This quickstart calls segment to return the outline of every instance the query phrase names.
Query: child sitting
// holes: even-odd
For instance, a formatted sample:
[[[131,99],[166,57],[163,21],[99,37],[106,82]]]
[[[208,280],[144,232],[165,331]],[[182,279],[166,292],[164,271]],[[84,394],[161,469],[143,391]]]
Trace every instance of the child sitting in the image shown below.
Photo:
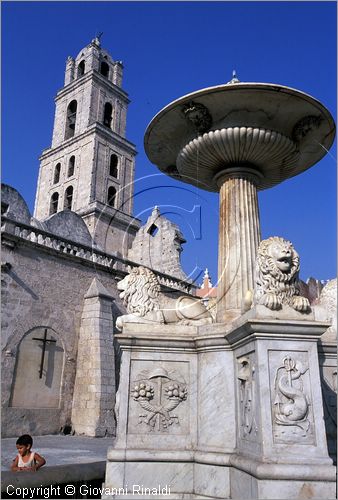
[[[19,437],[16,442],[16,447],[18,451],[18,454],[13,461],[11,468],[12,471],[36,471],[46,463],[45,459],[36,452],[31,452],[31,448],[33,444],[33,440],[31,436],[26,434]]]

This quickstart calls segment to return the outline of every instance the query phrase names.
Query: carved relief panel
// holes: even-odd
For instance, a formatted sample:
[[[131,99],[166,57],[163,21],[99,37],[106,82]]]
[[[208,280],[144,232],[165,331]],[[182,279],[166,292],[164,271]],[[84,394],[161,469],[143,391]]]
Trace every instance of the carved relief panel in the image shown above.
[[[258,432],[257,419],[256,396],[256,387],[255,366],[256,364],[255,353],[251,353],[237,358],[237,392],[239,411],[239,436],[243,439],[250,441],[255,441]]]
[[[129,432],[145,434],[153,433],[166,434],[180,434],[189,433],[189,404],[188,363],[178,363],[174,362],[166,365],[160,362],[152,362],[140,361],[135,363],[132,370],[129,394],[129,411],[128,426]]]
[[[315,444],[315,440],[311,390],[309,361],[307,352],[285,351],[269,351],[269,363],[273,438],[275,443]]]
[[[323,401],[324,419],[328,444],[329,453],[332,457],[336,457],[337,447],[337,369],[336,365],[332,366],[324,366],[326,365],[320,367],[321,373],[321,385]]]

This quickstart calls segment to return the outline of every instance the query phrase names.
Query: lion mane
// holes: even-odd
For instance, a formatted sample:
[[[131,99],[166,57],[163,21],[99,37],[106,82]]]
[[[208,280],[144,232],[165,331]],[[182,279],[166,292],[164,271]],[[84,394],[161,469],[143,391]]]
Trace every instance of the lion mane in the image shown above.
[[[121,291],[120,295],[127,310],[127,315],[118,316],[116,323],[117,330],[122,330],[124,323],[179,323],[188,325],[198,325],[212,323],[212,317],[200,300],[194,297],[188,296],[182,296],[177,298],[165,297],[161,292],[160,285],[156,276],[149,268],[141,266],[131,269],[128,274],[118,283],[117,288]]]
[[[267,293],[277,293],[281,298],[284,303],[289,301],[295,295],[299,295],[299,290],[297,284],[299,280],[299,255],[295,250],[291,242],[279,237],[271,237],[260,242],[256,264],[256,284],[257,288],[256,292],[258,296]],[[283,272],[277,267],[275,258],[270,253],[271,246],[276,244],[290,251],[292,256],[292,266],[289,272]]]
[[[260,242],[256,263],[256,284],[254,302],[259,304],[263,304],[272,309],[277,309],[286,304],[297,310],[304,312],[309,308],[309,304],[306,298],[299,296],[299,271],[300,267],[298,254],[294,248],[291,242],[280,237],[271,237]]]
[[[141,267],[132,269],[128,277],[128,284],[123,298],[123,302],[126,307],[128,313],[134,314],[136,313],[142,316],[144,316],[151,311],[160,309],[158,298],[160,291],[160,285],[155,275],[148,268]]]

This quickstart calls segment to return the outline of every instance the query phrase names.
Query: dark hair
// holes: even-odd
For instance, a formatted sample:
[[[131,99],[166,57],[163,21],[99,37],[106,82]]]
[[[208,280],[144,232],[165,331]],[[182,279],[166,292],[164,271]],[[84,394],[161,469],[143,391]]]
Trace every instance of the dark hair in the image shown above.
[[[33,443],[33,440],[31,436],[27,434],[24,434],[17,439],[16,444],[17,445],[22,445],[26,446],[31,445],[32,447]]]

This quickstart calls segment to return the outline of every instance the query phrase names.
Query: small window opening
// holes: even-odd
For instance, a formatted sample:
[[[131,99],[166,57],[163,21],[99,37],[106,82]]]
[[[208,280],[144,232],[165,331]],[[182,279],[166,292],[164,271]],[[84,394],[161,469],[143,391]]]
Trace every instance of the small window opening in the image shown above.
[[[117,178],[118,174],[118,168],[117,170],[118,164],[118,158],[116,154],[112,154],[110,158],[110,162],[109,175],[113,177]]]
[[[110,186],[108,190],[108,196],[107,201],[108,205],[113,207],[115,206],[116,194],[116,189],[112,186]]]
[[[68,105],[67,111],[66,128],[65,139],[68,139],[74,136],[75,130],[76,119],[77,107],[77,102],[78,101],[74,100]]]
[[[85,61],[83,60],[79,63],[78,68],[78,77],[80,77],[84,75],[85,71]]]
[[[2,202],[1,203],[1,215],[5,215],[7,213],[9,206],[9,204]]]
[[[156,235],[159,229],[158,228],[155,224],[152,224],[149,228],[147,232],[153,237]]]
[[[109,73],[109,66],[106,62],[102,62],[100,68],[100,72],[103,76],[108,77]]]
[[[73,189],[73,186],[69,186],[66,190],[65,192],[64,205],[64,209],[67,209],[71,210],[72,208]]]
[[[112,117],[112,106],[110,103],[106,103],[104,107],[104,113],[103,124],[108,127],[110,128],[111,127]]]
[[[54,175],[53,183],[56,184],[60,181],[61,164],[62,163],[59,163],[55,166]]]
[[[74,155],[70,157],[68,167],[68,177],[70,177],[74,175],[75,161],[75,157]]]
[[[58,205],[59,195],[56,191],[51,197],[50,208],[50,215],[51,215],[57,212],[58,208]]]

